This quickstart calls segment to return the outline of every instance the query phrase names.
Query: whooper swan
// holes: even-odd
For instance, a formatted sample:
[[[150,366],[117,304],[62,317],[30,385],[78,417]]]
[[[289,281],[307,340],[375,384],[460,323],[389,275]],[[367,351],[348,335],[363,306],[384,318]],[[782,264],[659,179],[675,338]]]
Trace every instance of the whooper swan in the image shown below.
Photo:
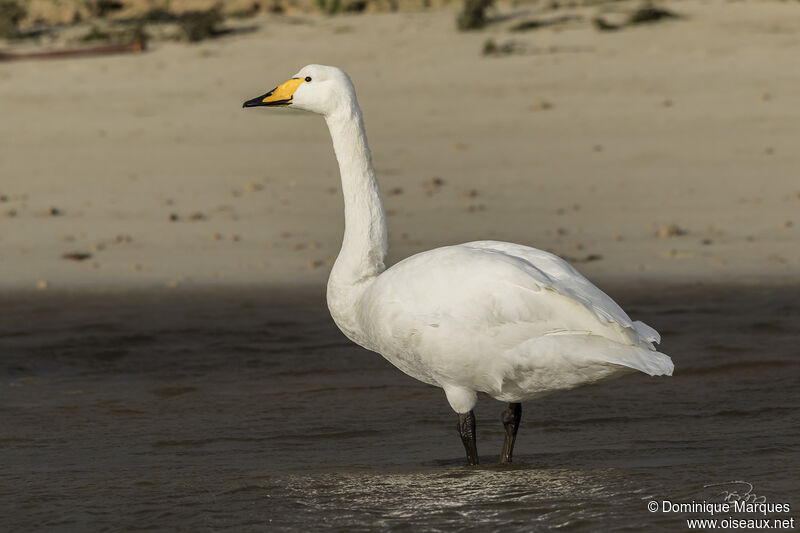
[[[385,212],[372,164],[362,117],[353,84],[347,74],[334,66],[308,65],[275,89],[244,103],[244,107],[289,107],[311,111],[325,116],[340,169],[345,211],[345,229],[341,250],[331,272],[327,287],[327,303],[334,322],[351,341],[379,354],[407,374],[423,382],[442,388],[452,409],[458,414],[458,428],[470,466],[478,463],[473,409],[479,391],[509,404],[501,417],[506,432],[500,462],[510,462],[521,415],[521,402],[636,371],[652,375],[672,375],[672,359],[654,348],[661,338],[654,329],[639,321],[633,321],[615,302],[562,259],[550,253],[517,244],[493,241],[477,241],[425,251],[386,268],[387,230]]]

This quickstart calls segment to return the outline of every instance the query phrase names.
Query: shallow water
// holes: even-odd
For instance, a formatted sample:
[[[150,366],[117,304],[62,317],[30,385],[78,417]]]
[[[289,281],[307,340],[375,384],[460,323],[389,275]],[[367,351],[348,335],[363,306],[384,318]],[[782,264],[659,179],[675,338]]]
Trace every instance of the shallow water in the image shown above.
[[[525,404],[513,465],[494,464],[503,440],[500,403],[484,396],[478,404],[478,446],[483,466],[466,469],[454,417],[441,391],[408,378],[378,356],[352,345],[336,329],[324,308],[323,291],[213,290],[136,293],[20,293],[0,296],[0,531],[118,531],[122,530],[207,531],[341,530],[686,531],[685,517],[712,518],[709,514],[647,512],[648,501],[722,501],[720,490],[746,492],[746,486],[703,487],[736,479],[753,483],[752,493],[777,503],[791,503],[792,511],[772,518],[800,517],[800,427],[797,413],[800,406],[800,289],[717,288],[656,289],[647,293],[609,291],[633,316],[659,329],[677,370],[671,379],[634,375]]]

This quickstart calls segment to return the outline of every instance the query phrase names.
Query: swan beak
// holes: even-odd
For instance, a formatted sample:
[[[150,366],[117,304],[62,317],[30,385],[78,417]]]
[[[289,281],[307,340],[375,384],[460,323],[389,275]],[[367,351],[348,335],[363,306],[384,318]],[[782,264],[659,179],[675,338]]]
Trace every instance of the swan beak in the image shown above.
[[[244,102],[243,108],[261,106],[286,107],[292,103],[292,97],[294,93],[305,80],[298,78],[292,78],[263,95]]]

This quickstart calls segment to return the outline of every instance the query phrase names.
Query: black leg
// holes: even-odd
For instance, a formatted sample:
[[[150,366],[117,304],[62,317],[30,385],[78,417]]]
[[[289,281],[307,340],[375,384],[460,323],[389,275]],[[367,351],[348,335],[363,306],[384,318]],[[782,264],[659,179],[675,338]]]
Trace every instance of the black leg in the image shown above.
[[[505,437],[500,462],[509,464],[512,460],[512,454],[516,436],[519,426],[521,418],[521,403],[510,403],[507,409],[502,413],[501,418],[505,431]]]
[[[470,411],[465,414],[459,414],[458,429],[460,435],[466,451],[468,465],[479,465],[476,442],[475,419],[474,411]]]

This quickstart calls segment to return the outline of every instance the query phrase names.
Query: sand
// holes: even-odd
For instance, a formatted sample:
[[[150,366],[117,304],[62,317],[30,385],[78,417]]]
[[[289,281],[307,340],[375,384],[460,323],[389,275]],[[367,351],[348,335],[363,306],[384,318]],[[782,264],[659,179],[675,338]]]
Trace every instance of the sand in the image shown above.
[[[411,254],[440,245],[490,238],[517,242],[557,252],[598,283],[794,283],[800,280],[800,83],[800,21],[797,4],[689,1],[666,4],[685,19],[600,33],[588,21],[597,8],[569,10],[585,20],[512,34],[508,26],[537,15],[533,8],[498,7],[508,20],[476,33],[457,33],[452,10],[413,13],[255,18],[256,31],[194,45],[158,42],[141,55],[0,64],[0,286],[35,288],[181,286],[213,284],[323,284],[338,250],[344,224],[337,167],[322,118],[293,110],[241,109],[242,102],[275,86],[309,62],[342,66],[355,79],[389,219],[391,264]],[[493,58],[480,54],[488,37],[500,44],[513,41],[521,53]]]

